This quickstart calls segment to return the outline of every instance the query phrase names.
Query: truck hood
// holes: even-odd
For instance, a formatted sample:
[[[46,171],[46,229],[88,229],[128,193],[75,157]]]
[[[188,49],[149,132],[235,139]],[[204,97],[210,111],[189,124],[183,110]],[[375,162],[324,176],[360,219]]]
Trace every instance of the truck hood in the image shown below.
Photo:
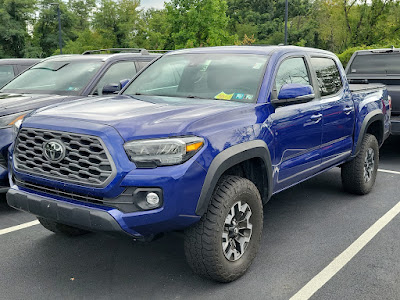
[[[35,109],[46,106],[51,104],[60,102],[66,99],[76,99],[78,96],[64,96],[44,94],[25,94],[3,93],[0,92],[0,117],[3,116]]]
[[[223,114],[225,122],[228,120],[236,120],[233,115],[241,114],[243,116],[245,111],[254,111],[254,104],[248,104],[218,100],[194,99],[168,97],[146,96],[135,96],[135,98],[128,96],[117,96],[115,97],[98,97],[78,101],[74,101],[64,104],[57,104],[37,111],[28,118],[32,121],[46,123],[45,119],[53,119],[48,122],[53,123],[55,118],[66,124],[73,124],[72,120],[88,122],[107,125],[114,127],[125,140],[145,138],[152,136],[169,136],[194,133],[205,127],[209,126],[214,122],[221,122],[217,116]],[[228,114],[233,114],[231,119]]]

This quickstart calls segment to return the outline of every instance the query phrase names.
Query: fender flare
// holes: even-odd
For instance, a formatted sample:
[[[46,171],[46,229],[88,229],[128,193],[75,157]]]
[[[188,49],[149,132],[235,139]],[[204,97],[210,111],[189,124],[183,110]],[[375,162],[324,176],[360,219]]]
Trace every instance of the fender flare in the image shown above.
[[[262,192],[262,196],[264,196],[265,202],[271,197],[273,188],[272,169],[271,156],[267,144],[261,140],[245,142],[231,147],[219,153],[213,160],[208,170],[195,211],[197,215],[202,216],[206,211],[210,200],[218,181],[224,172],[235,165],[253,158],[259,158],[263,160],[265,166],[268,185]]]
[[[376,121],[382,121],[382,126],[384,123],[384,116],[381,110],[377,109],[368,113],[365,117],[361,126],[360,131],[358,137],[357,144],[354,152],[354,156],[356,156],[360,150],[363,138],[365,135],[367,130],[370,125],[371,124]],[[382,127],[382,138],[384,135],[384,127],[383,125]]]

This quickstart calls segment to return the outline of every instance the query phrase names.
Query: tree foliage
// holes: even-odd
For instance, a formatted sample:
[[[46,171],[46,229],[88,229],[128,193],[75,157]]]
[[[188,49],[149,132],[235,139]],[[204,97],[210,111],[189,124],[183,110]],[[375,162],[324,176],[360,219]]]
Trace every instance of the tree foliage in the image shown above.
[[[284,22],[285,0],[167,0],[163,9],[153,9],[143,10],[138,0],[0,0],[0,57],[43,57],[59,53],[57,7],[54,2],[60,4],[63,47],[64,53],[80,53],[85,50],[109,47],[142,47],[150,49],[176,49],[180,48],[225,45],[278,44],[284,42]],[[400,46],[400,2],[392,0],[289,0],[288,43],[295,45],[322,48],[343,54],[344,63],[350,52],[358,47],[378,47],[386,45]]]

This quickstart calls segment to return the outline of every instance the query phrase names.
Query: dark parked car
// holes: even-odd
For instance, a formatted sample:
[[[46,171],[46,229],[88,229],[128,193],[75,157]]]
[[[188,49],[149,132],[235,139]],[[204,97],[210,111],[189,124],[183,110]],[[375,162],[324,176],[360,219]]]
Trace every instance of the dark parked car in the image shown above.
[[[390,48],[385,49],[373,49],[356,51],[351,58],[346,68],[346,73],[350,83],[381,83],[386,85],[389,94],[391,98],[391,132],[396,135],[400,135],[400,49]]]
[[[37,63],[41,61],[41,59],[21,59],[15,58],[17,59],[0,59],[0,87],[4,86],[5,84],[24,71],[28,68]]]
[[[48,58],[37,64],[17,77],[6,85],[0,91],[0,192],[4,192],[8,189],[6,150],[12,142],[12,125],[28,113],[35,109],[56,103],[69,101],[88,96],[111,94],[118,92],[121,87],[134,77],[136,73],[160,54],[149,53],[146,49],[131,50],[136,53],[100,54],[91,54],[97,51],[87,52],[91,55],[61,55]]]

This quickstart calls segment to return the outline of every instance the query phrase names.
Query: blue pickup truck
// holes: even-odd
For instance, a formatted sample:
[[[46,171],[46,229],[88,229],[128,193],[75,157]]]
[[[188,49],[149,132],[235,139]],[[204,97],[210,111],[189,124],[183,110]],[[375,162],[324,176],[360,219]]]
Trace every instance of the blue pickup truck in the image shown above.
[[[232,281],[244,274],[258,252],[263,226],[263,206],[274,194],[336,166],[340,166],[344,189],[355,194],[365,194],[371,191],[377,175],[379,148],[390,133],[390,111],[387,91],[383,85],[363,85],[349,86],[343,68],[335,55],[327,51],[291,46],[272,46],[264,47],[231,46],[174,51],[164,55],[149,65],[117,96],[109,98],[100,97],[51,106],[32,113],[22,122],[9,157],[12,165],[9,175],[11,187],[6,196],[10,206],[36,215],[43,226],[53,232],[72,235],[95,231],[129,235],[137,240],[145,240],[167,231],[184,230],[184,244],[187,261],[196,274],[222,282]]]

